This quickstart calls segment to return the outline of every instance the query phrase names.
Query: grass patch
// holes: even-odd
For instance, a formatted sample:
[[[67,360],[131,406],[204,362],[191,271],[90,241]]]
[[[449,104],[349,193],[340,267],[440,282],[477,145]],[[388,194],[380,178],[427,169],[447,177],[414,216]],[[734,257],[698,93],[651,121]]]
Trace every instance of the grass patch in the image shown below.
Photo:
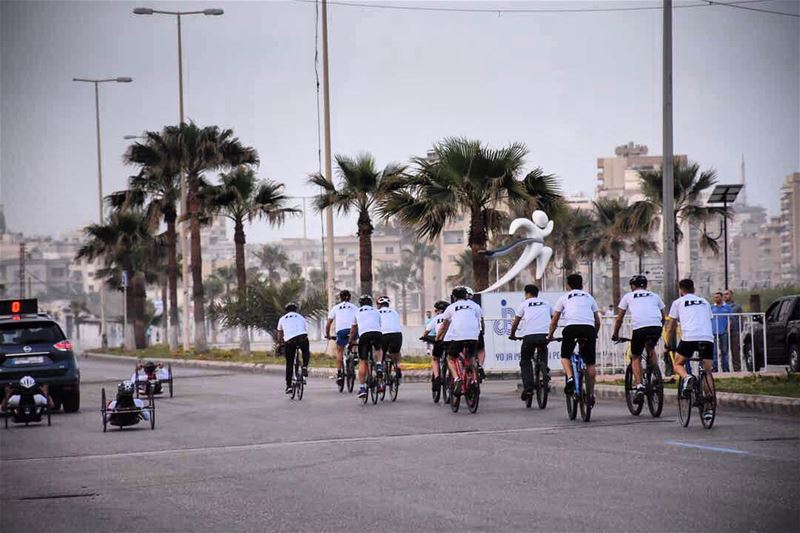
[[[197,353],[192,350],[186,353],[181,349],[171,353],[167,345],[153,345],[141,350],[127,351],[121,348],[110,348],[103,350],[90,350],[90,352],[124,356],[133,356],[145,359],[190,359],[212,361],[267,364],[285,364],[285,357],[276,355],[271,351],[252,351],[250,356],[246,356],[235,349],[229,350],[214,348],[203,354]],[[312,353],[310,367],[331,368],[336,368],[336,359],[324,353]],[[401,362],[404,366],[408,364],[425,364],[429,367],[431,358],[420,356],[403,356]]]
[[[723,392],[800,398],[800,374],[787,374],[779,376],[761,376],[757,375],[744,377],[715,377],[715,384],[718,392]],[[677,378],[673,383],[665,382],[665,388],[672,389],[677,388]],[[613,385],[624,386],[624,379],[603,383]]]

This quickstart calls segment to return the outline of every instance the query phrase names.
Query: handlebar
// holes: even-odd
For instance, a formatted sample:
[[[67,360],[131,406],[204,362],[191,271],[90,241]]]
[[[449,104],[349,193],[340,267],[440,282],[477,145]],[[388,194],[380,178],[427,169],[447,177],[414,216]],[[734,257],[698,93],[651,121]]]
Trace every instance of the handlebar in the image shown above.
[[[626,342],[630,342],[631,340],[630,338],[620,337],[617,338],[617,339],[613,341],[616,344],[624,343]]]

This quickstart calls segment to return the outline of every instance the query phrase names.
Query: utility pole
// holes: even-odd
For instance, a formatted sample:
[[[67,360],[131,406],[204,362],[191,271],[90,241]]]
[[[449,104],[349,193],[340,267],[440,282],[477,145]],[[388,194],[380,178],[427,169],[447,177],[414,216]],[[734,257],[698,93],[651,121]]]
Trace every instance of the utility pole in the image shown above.
[[[325,167],[325,178],[333,182],[331,159],[330,108],[329,81],[328,40],[327,23],[327,0],[322,0],[322,23],[323,77],[324,121]],[[328,308],[334,304],[334,263],[333,208],[329,206],[326,210],[326,239],[327,257],[326,280],[328,303]]]
[[[25,299],[26,297],[25,272],[26,268],[25,262],[26,256],[26,245],[24,242],[19,244],[19,264],[18,277],[20,289],[20,298]]]
[[[664,284],[664,301],[668,307],[677,296],[675,227],[674,204],[673,145],[673,113],[672,90],[672,0],[664,0],[663,7],[663,142],[663,151],[662,174],[663,178],[662,201],[662,214],[664,231],[663,240]]]

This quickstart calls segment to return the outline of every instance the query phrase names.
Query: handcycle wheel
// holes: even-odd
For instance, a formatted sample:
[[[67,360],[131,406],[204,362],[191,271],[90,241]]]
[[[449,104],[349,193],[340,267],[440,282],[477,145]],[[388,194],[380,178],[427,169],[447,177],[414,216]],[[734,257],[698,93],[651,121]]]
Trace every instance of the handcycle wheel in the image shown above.
[[[153,388],[151,388],[149,392],[149,400],[150,422],[151,430],[154,430],[155,426],[155,404]]]
[[[707,429],[712,429],[715,420],[717,403],[716,398],[713,375],[709,373],[704,373],[701,382],[701,386],[702,402],[697,402],[699,403],[698,407],[703,427]],[[707,420],[704,415],[707,410],[711,413],[711,417]]]
[[[688,393],[685,397],[682,392],[684,381],[682,377],[678,381],[678,406],[679,422],[683,427],[687,427],[690,421],[694,397],[693,390],[686,391]]]
[[[107,422],[108,424],[107,415],[107,408],[106,395],[105,388],[101,388],[101,412],[103,428],[103,432],[107,432]]]
[[[632,365],[629,363],[626,369],[624,382],[626,403],[631,414],[635,416],[639,416],[643,408],[643,402],[639,401],[637,402],[635,398],[635,388],[633,382]]]
[[[660,417],[663,409],[664,396],[663,379],[659,367],[656,365],[647,370],[647,399],[649,411],[654,418]]]
[[[441,383],[437,386],[434,387],[435,381],[435,377],[431,373],[432,393],[432,398],[434,403],[438,403],[441,397],[442,387]]]
[[[171,399],[173,396],[173,374],[172,370],[171,363],[168,363],[168,367],[169,383],[169,395]]]

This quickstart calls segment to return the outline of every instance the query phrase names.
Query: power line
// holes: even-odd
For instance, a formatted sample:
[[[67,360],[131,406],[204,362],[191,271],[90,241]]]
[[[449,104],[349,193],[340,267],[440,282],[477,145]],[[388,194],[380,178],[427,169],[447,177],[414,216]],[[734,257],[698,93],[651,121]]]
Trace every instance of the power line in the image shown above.
[[[457,13],[521,14],[542,13],[594,13],[640,11],[662,10],[662,5],[595,8],[469,8],[447,7],[415,6],[374,3],[353,2],[344,0],[334,0],[327,3],[344,7],[352,7],[374,9],[432,12]],[[746,8],[739,4],[758,3],[770,0],[740,0],[732,2],[713,2],[709,0],[697,0],[704,3],[680,5],[676,5],[673,9],[692,8],[704,8],[719,5],[793,16],[797,15],[753,8]],[[292,0],[301,3],[316,3],[318,0]]]
[[[750,7],[742,5],[737,5],[737,3],[731,3],[717,2],[710,0],[704,0],[711,6],[722,6],[758,12],[763,13],[787,16],[798,18],[800,18],[800,14],[797,14],[777,11],[760,8]]]

